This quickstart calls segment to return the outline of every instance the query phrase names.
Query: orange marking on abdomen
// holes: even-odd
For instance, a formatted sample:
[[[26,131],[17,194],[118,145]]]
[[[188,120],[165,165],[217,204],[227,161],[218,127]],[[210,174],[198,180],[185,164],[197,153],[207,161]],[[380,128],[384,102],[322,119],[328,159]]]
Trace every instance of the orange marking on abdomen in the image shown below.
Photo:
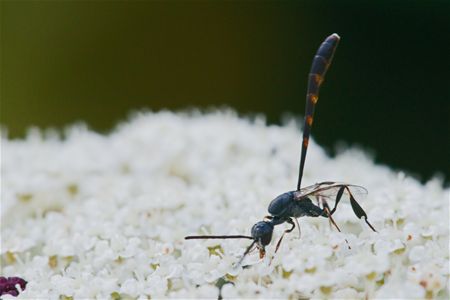
[[[303,143],[303,144],[305,148],[308,147],[309,139],[308,138],[304,138]]]
[[[323,83],[323,78],[322,76],[318,74],[314,74],[314,78],[316,83],[319,85],[321,85],[322,81]]]
[[[309,126],[312,126],[313,121],[313,117],[309,115],[309,116],[306,117],[306,121]]]
[[[316,104],[318,100],[318,95],[313,93],[309,93],[311,94],[308,94],[308,96],[312,104]]]

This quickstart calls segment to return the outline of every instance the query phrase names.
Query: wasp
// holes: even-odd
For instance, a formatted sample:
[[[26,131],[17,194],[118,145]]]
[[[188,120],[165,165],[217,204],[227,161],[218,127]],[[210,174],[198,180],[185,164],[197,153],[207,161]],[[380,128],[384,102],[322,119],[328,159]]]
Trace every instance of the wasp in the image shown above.
[[[286,229],[276,244],[275,253],[277,252],[285,234],[292,232],[297,225],[300,230],[297,219],[301,217],[324,217],[329,219],[339,232],[341,231],[332,216],[344,195],[349,198],[351,206],[358,219],[363,218],[369,227],[375,232],[375,228],[370,224],[366,213],[353,196],[367,194],[367,190],[363,187],[350,184],[328,181],[301,188],[303,173],[315,109],[319,96],[319,90],[324,80],[325,75],[331,63],[340,38],[338,34],[332,34],[326,38],[317,51],[312,63],[308,78],[303,133],[297,189],[281,194],[271,201],[268,208],[269,215],[252,226],[250,236],[244,235],[212,235],[186,236],[185,240],[196,239],[248,239],[253,241],[246,249],[238,264],[240,264],[246,255],[256,247],[259,251],[260,259],[266,255],[265,247],[270,244],[275,226],[286,223],[291,224],[290,228]],[[329,204],[329,200],[335,202],[332,209]]]

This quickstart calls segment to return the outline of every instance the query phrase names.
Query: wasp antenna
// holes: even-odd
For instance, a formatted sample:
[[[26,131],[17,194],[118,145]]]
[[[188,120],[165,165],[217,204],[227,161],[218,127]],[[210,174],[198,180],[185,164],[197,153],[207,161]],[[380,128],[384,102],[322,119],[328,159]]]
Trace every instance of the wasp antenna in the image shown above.
[[[254,240],[253,239],[251,236],[239,235],[204,235],[200,236],[187,236],[184,238],[185,240],[196,239],[250,239]]]

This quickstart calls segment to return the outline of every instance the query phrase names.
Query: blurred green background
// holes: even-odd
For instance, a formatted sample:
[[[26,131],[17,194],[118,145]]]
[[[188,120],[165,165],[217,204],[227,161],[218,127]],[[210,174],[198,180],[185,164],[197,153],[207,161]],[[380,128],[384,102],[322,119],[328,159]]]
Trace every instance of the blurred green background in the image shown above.
[[[313,131],[314,138],[332,153],[338,140],[372,149],[378,162],[411,172],[424,180],[439,172],[448,178],[450,174],[450,1],[158,1],[154,2],[140,1],[1,1],[1,124],[7,127],[11,137],[22,137],[29,126],[59,127],[82,120],[95,130],[106,132],[133,110],[144,108],[158,110],[165,108],[176,110],[191,107],[229,106],[243,114],[264,113],[269,123],[278,123],[285,112],[298,116],[303,114],[308,70],[315,51],[325,37],[336,31],[342,39],[322,90]]]

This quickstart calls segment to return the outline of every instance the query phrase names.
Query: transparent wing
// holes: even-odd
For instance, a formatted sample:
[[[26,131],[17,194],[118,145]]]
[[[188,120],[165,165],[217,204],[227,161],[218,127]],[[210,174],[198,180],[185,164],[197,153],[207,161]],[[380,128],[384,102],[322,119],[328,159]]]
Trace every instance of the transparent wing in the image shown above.
[[[304,199],[308,198],[314,202],[319,203],[321,198],[327,201],[332,208],[339,194],[341,194],[341,200],[349,199],[351,194],[355,198],[359,200],[363,199],[367,196],[368,192],[365,188],[361,186],[338,182],[327,182],[317,183],[313,185],[303,188],[295,194],[296,200],[300,201]]]

